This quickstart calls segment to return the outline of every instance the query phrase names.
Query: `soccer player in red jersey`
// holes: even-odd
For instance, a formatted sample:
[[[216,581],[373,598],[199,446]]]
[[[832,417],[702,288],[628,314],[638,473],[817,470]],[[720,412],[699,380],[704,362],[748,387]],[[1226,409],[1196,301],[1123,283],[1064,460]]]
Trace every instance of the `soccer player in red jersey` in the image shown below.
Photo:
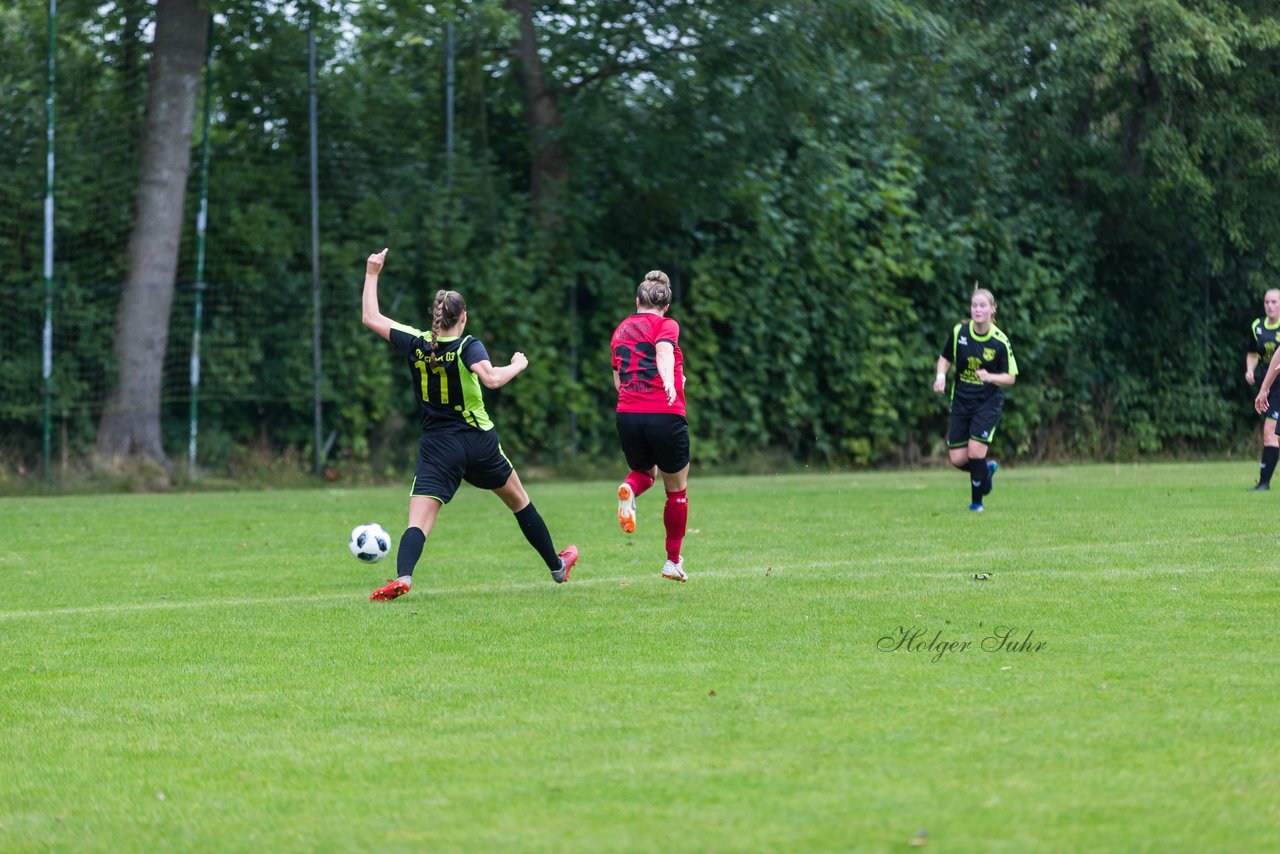
[[[684,392],[683,358],[679,345],[679,325],[667,315],[673,297],[667,274],[653,270],[637,288],[636,312],[620,322],[611,339],[613,377],[618,396],[616,421],[621,447],[631,472],[617,489],[619,525],[626,534],[636,531],[636,499],[653,485],[660,472],[666,492],[664,515],[666,560],[660,576],[680,582],[688,581],[680,551],[687,526],[687,484],[690,456]]]

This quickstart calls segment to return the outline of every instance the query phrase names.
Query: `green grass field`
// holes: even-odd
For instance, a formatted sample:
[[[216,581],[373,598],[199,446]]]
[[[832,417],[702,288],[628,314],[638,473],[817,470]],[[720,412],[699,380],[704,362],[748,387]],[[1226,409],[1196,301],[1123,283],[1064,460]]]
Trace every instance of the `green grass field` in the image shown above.
[[[0,500],[0,685],[0,850],[127,850],[902,851],[922,829],[931,851],[1242,851],[1280,848],[1280,572],[1280,496],[1247,492],[1255,468],[1245,463],[1002,468],[985,515],[968,514],[965,476],[949,471],[691,479],[686,585],[662,581],[661,494],[641,496],[638,534],[628,539],[617,530],[611,482],[528,484],[560,547],[576,541],[583,555],[569,585],[554,586],[497,498],[467,487],[442,515],[408,597],[379,605],[366,600],[394,565],[361,566],[345,550],[351,525],[378,520],[396,535],[404,528],[405,488]],[[892,646],[918,628],[934,650]],[[1004,633],[1025,649],[991,651]]]

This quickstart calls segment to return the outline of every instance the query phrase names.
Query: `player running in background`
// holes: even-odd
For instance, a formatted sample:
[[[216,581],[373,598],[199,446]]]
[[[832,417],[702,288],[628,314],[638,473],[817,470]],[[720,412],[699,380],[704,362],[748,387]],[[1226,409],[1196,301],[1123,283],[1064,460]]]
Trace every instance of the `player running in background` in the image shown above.
[[[995,435],[1004,401],[1003,387],[1015,384],[1018,370],[1009,339],[993,323],[997,306],[990,290],[977,288],[971,297],[969,321],[956,324],[938,359],[933,390],[938,393],[945,393],[947,368],[954,363],[956,368],[948,430],[949,457],[952,465],[969,473],[971,488],[970,512],[984,511],[983,499],[992,491],[992,479],[999,466],[996,462],[987,460],[989,445]]]
[[[680,551],[687,526],[687,484],[690,456],[684,392],[683,356],[678,345],[679,325],[665,316],[671,305],[672,293],[668,277],[662,271],[651,271],[636,289],[636,312],[622,321],[612,335],[611,346],[614,385],[618,392],[616,423],[622,451],[631,471],[617,490],[619,524],[626,534],[636,531],[636,498],[651,487],[660,472],[666,492],[664,514],[666,561],[661,571],[661,577],[682,582],[688,581]]]
[[[1252,387],[1255,383],[1257,371],[1260,364],[1264,375],[1272,362],[1280,334],[1280,290],[1270,289],[1264,293],[1264,316],[1252,321],[1250,346],[1246,356],[1245,381]],[[1267,492],[1280,455],[1280,438],[1276,433],[1277,422],[1280,418],[1280,390],[1272,384],[1268,389],[1265,408],[1257,410],[1265,414],[1262,430],[1262,448],[1259,480],[1252,490]]]
[[[500,446],[498,434],[485,409],[481,385],[494,390],[503,386],[527,367],[527,358],[517,351],[507,367],[493,367],[483,343],[463,332],[467,322],[466,304],[458,292],[441,290],[436,294],[430,333],[394,322],[380,313],[377,289],[378,280],[388,249],[368,257],[363,292],[363,323],[397,348],[407,361],[415,394],[422,410],[422,427],[415,476],[410,496],[408,525],[399,542],[396,555],[398,577],[371,593],[371,601],[391,600],[410,591],[413,573],[441,507],[450,501],[463,479],[477,487],[494,491],[512,511],[524,536],[546,564],[556,584],[567,581],[578,556],[576,545],[557,553],[546,526]]]

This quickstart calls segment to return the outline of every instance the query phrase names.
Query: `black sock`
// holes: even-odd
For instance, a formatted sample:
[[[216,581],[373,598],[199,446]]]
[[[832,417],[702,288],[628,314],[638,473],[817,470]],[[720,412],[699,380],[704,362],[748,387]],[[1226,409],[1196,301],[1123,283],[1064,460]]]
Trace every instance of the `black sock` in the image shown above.
[[[1277,465],[1277,460],[1280,459],[1280,448],[1267,446],[1263,448],[1261,463],[1261,468],[1259,482],[1261,484],[1269,484],[1273,474]]]
[[[396,554],[397,576],[412,576],[417,563],[424,549],[426,538],[425,533],[419,527],[410,527],[405,530],[400,539]]]
[[[550,535],[544,521],[532,503],[514,514],[522,532],[531,546],[535,549],[551,571],[557,571],[560,567],[560,561],[555,549]]]
[[[971,486],[971,502],[975,504],[981,504],[982,502],[989,473],[986,459],[970,459],[968,464]]]

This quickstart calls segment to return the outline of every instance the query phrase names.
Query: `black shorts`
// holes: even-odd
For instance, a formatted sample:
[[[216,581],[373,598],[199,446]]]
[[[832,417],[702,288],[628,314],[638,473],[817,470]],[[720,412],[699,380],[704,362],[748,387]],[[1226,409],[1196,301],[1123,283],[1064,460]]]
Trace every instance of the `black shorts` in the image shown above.
[[[660,471],[670,474],[680,471],[690,463],[688,424],[682,415],[662,413],[638,413],[618,412],[616,421],[621,447],[630,470],[648,471],[656,465]]]
[[[514,468],[502,451],[496,429],[486,431],[471,430],[444,433],[423,432],[420,439],[419,451],[411,495],[433,497],[445,505],[452,499],[462,479],[481,489],[496,489],[504,486]]]
[[[970,440],[988,444],[993,440],[1000,418],[1003,402],[1003,395],[995,395],[985,400],[977,401],[953,400],[948,429],[948,448],[965,447]]]
[[[1269,392],[1267,410],[1264,418],[1276,421],[1280,421],[1280,379],[1274,382]]]

